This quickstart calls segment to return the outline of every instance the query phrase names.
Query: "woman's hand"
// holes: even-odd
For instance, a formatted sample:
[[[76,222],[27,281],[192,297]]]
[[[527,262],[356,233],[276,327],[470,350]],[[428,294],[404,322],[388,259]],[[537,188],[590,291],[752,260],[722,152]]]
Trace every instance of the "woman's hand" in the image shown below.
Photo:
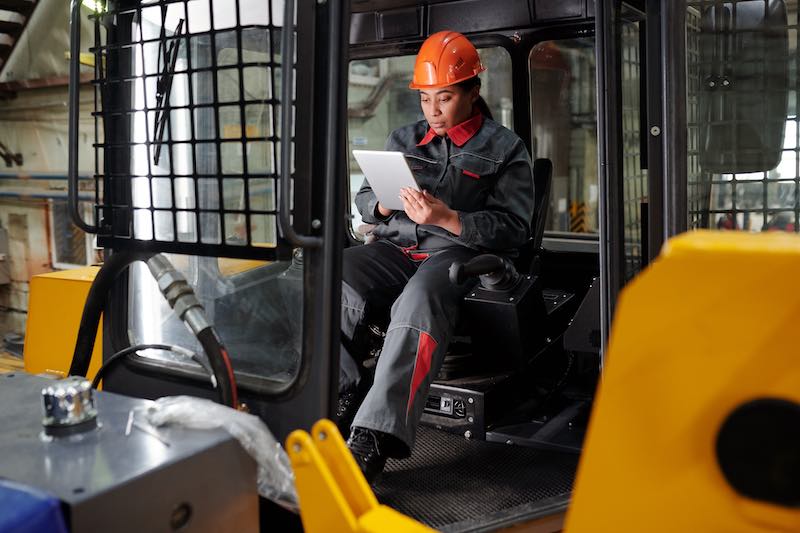
[[[417,224],[422,224],[438,226],[456,235],[460,235],[461,231],[461,223],[457,212],[451,209],[443,202],[436,198],[426,191],[419,192],[409,188],[403,188],[400,192],[400,198],[403,202],[404,210],[409,218]]]
[[[378,202],[377,206],[377,210],[381,216],[385,218],[389,216],[393,213],[393,210],[385,208]]]

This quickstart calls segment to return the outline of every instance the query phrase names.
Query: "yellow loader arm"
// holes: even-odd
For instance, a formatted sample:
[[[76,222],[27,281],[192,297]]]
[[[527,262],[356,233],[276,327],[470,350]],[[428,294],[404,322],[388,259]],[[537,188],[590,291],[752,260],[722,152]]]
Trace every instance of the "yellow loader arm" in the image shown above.
[[[302,521],[306,533],[349,532],[358,533],[429,532],[433,530],[386,506],[379,504],[349,451],[335,424],[323,418],[314,425],[310,435],[300,429],[287,436],[286,448],[294,470]]]

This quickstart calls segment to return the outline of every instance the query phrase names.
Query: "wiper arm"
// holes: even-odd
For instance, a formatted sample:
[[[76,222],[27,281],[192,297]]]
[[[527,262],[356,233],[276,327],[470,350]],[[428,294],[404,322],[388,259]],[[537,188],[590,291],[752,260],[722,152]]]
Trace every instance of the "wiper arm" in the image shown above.
[[[180,38],[185,20],[181,18],[173,35],[178,38],[172,39],[167,50],[165,55],[164,70],[160,75],[156,88],[156,110],[154,140],[155,145],[154,160],[154,164],[158,166],[161,150],[161,145],[163,138],[167,115],[165,107],[169,107],[169,102],[174,71],[176,65],[180,43]],[[160,57],[161,47],[159,47],[159,55]]]

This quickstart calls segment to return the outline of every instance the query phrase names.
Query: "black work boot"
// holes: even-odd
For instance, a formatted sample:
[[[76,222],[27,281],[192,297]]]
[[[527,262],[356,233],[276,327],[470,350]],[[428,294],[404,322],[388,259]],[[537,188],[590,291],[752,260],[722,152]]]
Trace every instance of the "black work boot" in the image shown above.
[[[340,393],[338,397],[336,416],[336,424],[343,438],[350,435],[350,427],[362,400],[364,396],[360,394],[357,388],[352,388]]]
[[[387,458],[381,451],[380,448],[384,439],[382,433],[364,428],[358,427],[354,427],[347,444],[358,465],[367,481],[371,485],[376,481],[380,473],[383,471]]]

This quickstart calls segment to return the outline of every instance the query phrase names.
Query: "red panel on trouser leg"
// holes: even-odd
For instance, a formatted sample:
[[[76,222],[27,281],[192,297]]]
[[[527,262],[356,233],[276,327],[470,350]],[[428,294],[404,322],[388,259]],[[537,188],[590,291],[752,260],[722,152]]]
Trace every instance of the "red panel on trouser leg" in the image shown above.
[[[421,331],[418,343],[416,358],[407,408],[407,417],[412,409],[414,398],[419,388],[430,370],[432,361],[432,356],[437,346],[436,342],[431,336]]]

